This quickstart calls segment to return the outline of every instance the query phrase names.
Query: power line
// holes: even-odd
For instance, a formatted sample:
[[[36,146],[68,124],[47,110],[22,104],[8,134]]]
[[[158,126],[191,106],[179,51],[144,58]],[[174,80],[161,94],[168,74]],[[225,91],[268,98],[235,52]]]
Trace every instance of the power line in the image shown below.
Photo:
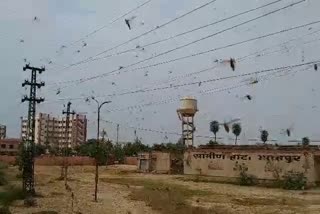
[[[176,98],[172,98],[156,102],[151,102],[143,104],[125,107],[124,108],[112,109],[107,112],[110,112],[122,111],[127,110],[140,109],[144,107],[159,105],[161,105],[170,103],[181,100],[180,99],[180,97]],[[243,84],[239,84],[229,87],[216,88],[203,91],[199,91],[201,92],[197,95],[206,95],[219,92],[228,91],[239,88],[245,86],[251,85],[251,83],[245,83]],[[269,76],[280,73],[284,71],[288,71],[288,69],[283,69],[285,70],[280,70],[268,75],[268,76]],[[307,68],[299,71],[295,71],[294,73],[304,71],[310,69],[310,67]],[[266,78],[262,79],[260,79],[259,82],[269,80]],[[280,77],[285,76],[283,75],[279,76],[275,76],[277,77]],[[285,75],[289,75],[290,74],[285,74]],[[266,76],[267,76],[267,75],[263,75]]]
[[[307,27],[308,25],[312,25],[316,23],[319,23],[320,21],[316,21],[318,22],[314,22],[299,26],[286,29],[272,33],[257,37],[246,40],[217,48],[216,48],[201,52],[185,56],[162,62],[147,66],[138,68],[136,69],[142,69],[149,68],[152,66],[156,66],[164,64],[173,62],[191,57],[197,56],[215,51],[230,47],[249,42],[275,35],[293,30],[295,30],[299,28]],[[192,72],[187,74],[174,77],[171,79],[165,81],[165,82],[158,84],[159,85],[164,84],[175,81],[179,78],[180,79],[187,77],[189,77],[193,75],[202,73],[207,71],[211,71],[219,66],[215,66],[213,67],[204,69],[196,72]],[[316,31],[309,33],[294,39],[291,39],[285,42],[275,45],[275,47],[279,47],[280,46],[288,43],[295,40],[300,39],[305,36],[311,35],[316,33],[320,31],[320,30],[316,30]],[[239,62],[243,61],[249,57],[265,51],[271,49],[270,46],[269,48],[265,48],[261,50],[242,57],[237,60]],[[313,40],[305,42],[302,44],[307,44],[311,42],[317,41],[320,39],[315,39],[317,40]],[[144,90],[149,88],[141,88],[143,89],[138,89],[140,90]],[[274,51],[277,52],[279,51]],[[136,89],[131,89],[134,90]]]
[[[203,8],[215,2],[217,0],[213,0],[211,1],[206,3],[193,9],[192,10],[177,17],[171,20],[156,27],[129,40],[113,47],[101,52],[90,58],[96,57],[103,54],[115,49],[131,42],[154,31],[164,27],[186,16]]]
[[[133,12],[139,9],[145,5],[151,2],[153,0],[149,0],[145,2],[130,10],[124,14],[113,20],[108,23],[109,24],[104,25],[97,29],[87,34],[81,38],[69,44],[69,45],[73,45],[81,41],[98,32],[112,24],[128,15]]]
[[[235,28],[246,24],[256,20],[267,16],[285,9],[301,3],[305,1],[306,0],[301,0],[299,1],[291,4],[276,10],[267,13],[257,17],[233,26],[209,35],[188,43],[184,45],[169,50],[156,55],[125,66],[121,67],[121,69],[116,69],[112,71],[98,75],[87,78],[81,81],[81,83],[95,79],[104,77],[116,72],[121,72],[121,70],[128,68],[141,63],[158,57],[172,52],[196,43],[212,37]],[[77,82],[80,80],[73,80],[73,82]],[[136,70],[141,68],[137,68],[130,71]],[[145,65],[144,69],[150,66],[146,66]]]
[[[245,40],[238,42],[215,48],[184,56],[175,58],[170,60],[164,61],[149,65],[129,70],[132,71],[141,70],[144,69],[154,67],[161,65],[170,63],[189,58],[209,53],[228,48],[247,43],[261,39],[284,33],[294,30],[307,27],[308,26],[320,23],[320,21],[315,21],[309,23],[289,28],[285,29],[275,32],[256,37]],[[63,82],[55,83],[58,84],[64,84],[77,82],[80,83],[87,80],[85,78],[84,79],[76,80],[72,80]],[[185,77],[200,73],[210,70],[211,69],[205,69],[200,71],[192,73],[187,74],[183,76],[181,76],[178,78]],[[310,35],[317,32],[319,31],[316,31],[306,35]],[[249,57],[247,56],[240,58],[240,60],[244,58]],[[98,78],[98,76],[93,76],[95,77],[90,77],[93,78]],[[262,50],[263,51],[266,49]]]
[[[137,10],[144,6],[152,1],[153,0],[149,0],[145,2],[130,10],[117,18],[114,19],[107,24],[102,26],[95,30],[85,35],[79,39],[75,41],[69,43],[68,46],[72,46],[85,39],[93,35],[107,27],[124,17]],[[69,67],[65,65],[63,69],[67,69]]]
[[[200,26],[190,30],[177,34],[173,36],[153,42],[143,45],[142,45],[138,48],[144,48],[163,42],[182,36],[199,30],[205,28],[209,27],[228,20],[235,18],[239,16],[244,15],[249,13],[263,8],[282,1],[284,0],[277,0],[255,8],[251,9],[245,11],[219,20],[205,25]],[[132,48],[134,49],[127,49],[127,50],[105,56],[98,58],[91,59],[90,62],[98,60],[105,59],[110,57],[119,55],[133,51],[137,50],[137,48]],[[90,61],[85,61],[87,62],[82,62],[85,63]]]
[[[207,6],[215,2],[217,0],[211,0],[211,1],[206,3],[179,16],[154,28],[139,35],[120,44],[103,51],[93,56],[80,61],[67,67],[66,68],[66,69],[78,64],[80,64],[87,61],[87,60],[91,60],[93,58],[101,55],[115,49],[127,44],[131,42],[149,34],[174,22],[190,14]]]
[[[119,124],[122,126],[133,129],[143,131],[157,133],[161,134],[174,135],[181,136],[182,134],[178,132],[174,132],[168,131],[158,130],[146,128],[140,127],[134,127],[134,126]],[[106,123],[115,124],[113,125],[117,125],[120,123],[111,122],[113,121],[103,120],[102,119],[100,120]],[[212,136],[198,135],[194,136],[196,137],[203,138],[213,138]]]
[[[173,85],[160,87],[146,89],[144,90],[138,89],[140,90],[135,90],[116,94],[112,94],[100,96],[96,96],[99,97],[116,96],[120,96],[132,94],[143,93],[154,91],[165,90],[167,89],[178,88],[193,85],[205,84],[207,83],[231,79],[259,74],[274,71],[288,69],[305,66],[307,65],[311,65],[319,62],[320,60],[315,60],[317,61],[313,61],[305,63],[291,65],[279,67],[252,72],[241,74],[210,79],[197,81],[180,84]],[[58,100],[70,100],[70,98],[62,98]],[[75,99],[84,99],[87,97],[80,97],[78,98],[72,98]],[[213,67],[209,68],[206,69],[212,69]]]
[[[236,60],[239,62],[246,60],[248,57],[253,56],[271,49],[275,47],[280,47],[278,46],[284,45],[295,40],[297,40],[310,35],[320,32],[320,30],[316,30],[316,31],[306,34],[302,36],[297,37],[281,43],[277,44],[272,47],[265,48],[250,54],[242,57]],[[243,44],[246,41],[248,42],[263,38],[286,32],[300,28],[305,27],[312,24],[316,24],[314,23],[310,23],[308,24],[302,25],[295,27],[290,28],[276,32],[257,37],[251,39],[240,42],[239,43],[239,44]],[[187,77],[193,76],[193,75],[208,71],[210,70],[201,70],[203,71],[193,72],[178,76],[173,77],[170,79],[157,84],[164,84],[175,81],[178,79],[181,79]],[[200,55],[203,54],[201,53],[205,54],[208,52],[206,51],[202,52],[197,53]],[[232,46],[238,45],[238,43],[233,43]],[[216,49],[217,48],[209,50],[207,51],[215,51]],[[227,46],[224,46],[220,48],[217,49],[221,50],[220,49]],[[304,43],[302,44],[306,44],[308,43]],[[320,21],[318,22],[315,23],[319,23]],[[229,44],[228,47],[230,47]],[[181,58],[184,59],[184,57]],[[273,52],[274,53],[277,51]],[[190,55],[191,56],[194,54]]]

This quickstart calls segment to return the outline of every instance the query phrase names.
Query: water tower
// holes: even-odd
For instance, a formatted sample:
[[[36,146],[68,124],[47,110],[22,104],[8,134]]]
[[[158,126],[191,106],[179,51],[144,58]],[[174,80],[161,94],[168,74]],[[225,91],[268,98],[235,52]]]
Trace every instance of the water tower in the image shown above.
[[[194,133],[195,129],[194,122],[194,117],[197,111],[198,111],[197,106],[197,101],[195,98],[191,97],[185,97],[180,100],[180,107],[177,111],[179,118],[182,122],[182,138],[184,145],[189,146],[193,146],[194,140]]]

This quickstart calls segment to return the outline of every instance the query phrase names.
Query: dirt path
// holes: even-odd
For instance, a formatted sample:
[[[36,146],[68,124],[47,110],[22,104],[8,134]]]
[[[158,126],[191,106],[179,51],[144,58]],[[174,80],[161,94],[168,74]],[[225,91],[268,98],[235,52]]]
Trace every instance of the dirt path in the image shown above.
[[[93,168],[89,167],[81,168],[78,167],[74,168],[70,168],[69,174],[71,180],[68,182],[74,193],[75,199],[72,213],[72,204],[71,193],[65,190],[64,182],[56,179],[59,177],[60,167],[36,167],[37,192],[41,194],[43,197],[37,199],[38,207],[28,208],[22,207],[22,202],[18,202],[11,210],[13,213],[22,214],[30,214],[42,211],[55,211],[62,214],[77,213],[90,214],[88,213],[103,214],[113,213],[120,214],[145,214],[149,213],[151,214],[156,213],[151,210],[151,208],[146,206],[144,202],[135,201],[131,201],[128,199],[129,190],[122,186],[104,183],[99,183],[99,203],[93,202],[94,196],[94,182],[93,184],[94,179]],[[104,170],[101,167],[102,174]]]
[[[197,207],[213,208],[216,210],[223,210],[223,214],[240,214],[244,213],[249,214],[300,214],[316,214],[320,213],[320,190],[300,191],[287,191],[279,189],[273,189],[254,187],[246,187],[226,184],[183,181],[177,178],[182,176],[166,175],[138,174],[133,172],[134,167],[126,166],[113,166],[108,169],[101,167],[100,172],[99,195],[99,199],[98,203],[93,202],[94,180],[94,167],[71,167],[69,171],[70,179],[69,184],[75,196],[72,213],[72,204],[71,193],[64,189],[64,182],[57,179],[60,174],[60,167],[41,167],[36,167],[36,189],[43,197],[37,198],[38,206],[31,208],[26,208],[22,206],[22,202],[17,202],[11,209],[12,213],[23,214],[29,214],[36,213],[40,211],[55,211],[62,214],[75,213],[90,214],[88,213],[103,214],[113,213],[120,214],[157,214],[161,211],[155,211],[143,201],[130,200],[129,194],[133,191],[133,180],[141,179],[144,182],[165,183],[172,185],[178,185],[184,188],[199,191],[205,191],[211,193],[205,195],[195,196],[188,199],[188,204]],[[101,181],[105,178],[112,179],[126,179],[129,185],[120,185]]]

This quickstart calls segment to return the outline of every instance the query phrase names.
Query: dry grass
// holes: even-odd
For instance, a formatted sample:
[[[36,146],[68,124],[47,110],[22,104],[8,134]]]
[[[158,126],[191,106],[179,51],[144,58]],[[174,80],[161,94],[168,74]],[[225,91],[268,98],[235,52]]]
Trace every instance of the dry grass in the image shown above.
[[[185,187],[186,186],[169,184],[163,182],[144,179],[118,178],[103,178],[102,181],[105,182],[117,184],[124,185],[130,188],[131,192],[129,196],[131,200],[143,201],[154,210],[159,211],[163,213],[186,214],[221,214],[226,212],[220,209],[207,209],[202,207],[196,206],[191,206],[188,200],[195,196],[200,197],[206,196],[210,194],[209,192],[198,190],[192,190]],[[143,188],[136,188],[137,186]]]

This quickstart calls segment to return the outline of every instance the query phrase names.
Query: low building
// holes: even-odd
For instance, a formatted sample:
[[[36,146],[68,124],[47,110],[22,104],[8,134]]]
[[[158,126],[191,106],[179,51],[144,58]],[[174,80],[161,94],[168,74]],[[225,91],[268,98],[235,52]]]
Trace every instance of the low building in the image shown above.
[[[44,145],[46,144],[54,146],[60,146],[60,147],[66,143],[72,147],[73,147],[86,142],[87,134],[87,120],[85,115],[80,115],[78,114],[70,116],[69,129],[66,136],[66,118],[64,117],[58,118],[53,116],[49,114],[40,113],[36,116],[35,127],[35,144],[39,144]],[[21,136],[23,140],[27,135],[27,128],[28,122],[26,118],[21,118]]]
[[[138,154],[138,159],[137,163],[138,171],[143,172],[149,172],[162,173],[167,174],[165,173],[170,173],[171,167],[171,157],[170,153],[166,152],[163,152],[153,151],[151,152],[147,152]]]
[[[9,139],[0,139],[0,154],[3,155],[16,155],[18,153],[19,149],[19,144],[21,143],[21,139],[11,139],[7,138]]]
[[[320,151],[318,146],[301,147],[295,146],[273,146],[269,145],[257,146],[218,146],[207,147],[202,147],[195,149],[188,149],[184,155],[184,174],[212,176],[224,180],[240,178],[240,172],[244,172],[255,177],[259,180],[275,180],[282,179],[284,175],[290,172],[294,172],[303,173],[308,180],[309,183],[314,183],[320,181]]]
[[[0,139],[5,139],[6,137],[6,126],[4,125],[0,125]]]

